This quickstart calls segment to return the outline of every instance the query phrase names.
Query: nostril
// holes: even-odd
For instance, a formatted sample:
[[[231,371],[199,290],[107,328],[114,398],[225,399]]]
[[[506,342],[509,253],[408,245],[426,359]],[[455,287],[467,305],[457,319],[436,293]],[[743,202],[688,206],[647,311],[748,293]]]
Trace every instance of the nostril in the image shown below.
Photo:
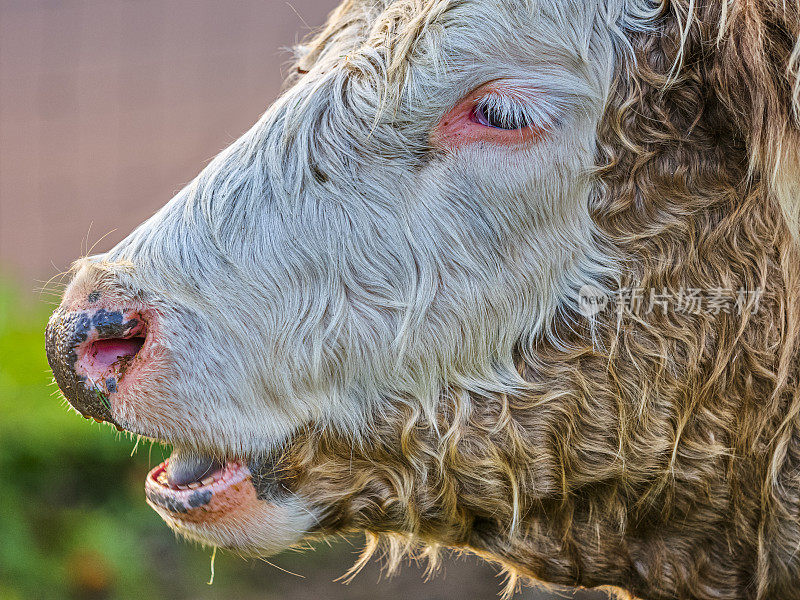
[[[136,375],[136,370],[151,359],[151,351],[149,325],[152,321],[152,314],[142,313],[132,309],[119,310],[99,307],[77,310],[61,307],[51,316],[46,331],[46,344],[47,358],[59,387],[69,402],[83,415],[114,423],[114,401],[110,395],[126,392],[126,385],[134,385],[143,379]],[[126,384],[126,377],[133,383]]]
[[[86,357],[97,372],[105,373],[113,368],[127,366],[140,351],[145,341],[145,337],[133,337],[131,338],[114,338],[98,340],[91,343],[87,349],[86,353]]]

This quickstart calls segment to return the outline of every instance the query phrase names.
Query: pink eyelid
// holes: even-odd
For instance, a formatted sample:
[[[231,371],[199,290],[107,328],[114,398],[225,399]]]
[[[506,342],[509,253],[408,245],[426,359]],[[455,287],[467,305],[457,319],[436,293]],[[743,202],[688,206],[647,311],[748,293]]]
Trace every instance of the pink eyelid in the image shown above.
[[[490,93],[501,94],[510,92],[509,88],[501,83],[492,82],[473,91],[457,103],[441,120],[432,134],[432,143],[437,146],[453,149],[470,144],[481,143],[488,143],[496,145],[516,146],[534,143],[542,138],[546,132],[541,129],[535,127],[513,130],[506,130],[494,128],[485,123],[481,123],[476,111],[478,101]],[[513,95],[518,96],[522,95],[518,89],[514,88]]]

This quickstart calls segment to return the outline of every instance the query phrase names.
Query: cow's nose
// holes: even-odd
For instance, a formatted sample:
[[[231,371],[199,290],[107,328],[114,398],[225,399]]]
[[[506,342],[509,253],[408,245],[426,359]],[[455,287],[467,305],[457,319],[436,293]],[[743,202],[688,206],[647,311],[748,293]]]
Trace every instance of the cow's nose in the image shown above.
[[[115,424],[112,408],[113,396],[118,390],[120,379],[141,348],[145,340],[146,330],[144,320],[135,311],[110,308],[88,308],[84,310],[68,310],[62,307],[53,314],[46,329],[46,353],[57,384],[71,405],[83,415]]]

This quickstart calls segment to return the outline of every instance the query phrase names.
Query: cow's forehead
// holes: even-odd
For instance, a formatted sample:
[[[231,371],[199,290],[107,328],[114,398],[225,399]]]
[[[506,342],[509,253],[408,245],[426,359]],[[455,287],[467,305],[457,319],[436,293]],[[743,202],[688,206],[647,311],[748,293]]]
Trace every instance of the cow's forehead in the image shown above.
[[[598,28],[606,28],[619,37],[624,29],[636,28],[659,11],[651,0],[346,0],[333,12],[327,26],[305,46],[305,66],[323,61],[327,66],[368,54],[371,60],[381,60],[385,77],[403,79],[410,66],[439,61],[453,65],[462,62],[501,62],[525,54],[546,56],[550,54],[571,55],[587,60],[592,37],[598,34]]]
[[[493,31],[500,33],[508,27],[530,25],[540,15],[552,8],[562,9],[566,6],[578,6],[570,0],[515,0],[391,0],[381,1],[359,0],[345,0],[332,14],[327,26],[312,42],[312,46],[326,45],[333,41],[344,41],[345,51],[356,51],[361,47],[387,47],[404,58],[423,37],[450,30]],[[583,8],[596,2],[588,0]]]

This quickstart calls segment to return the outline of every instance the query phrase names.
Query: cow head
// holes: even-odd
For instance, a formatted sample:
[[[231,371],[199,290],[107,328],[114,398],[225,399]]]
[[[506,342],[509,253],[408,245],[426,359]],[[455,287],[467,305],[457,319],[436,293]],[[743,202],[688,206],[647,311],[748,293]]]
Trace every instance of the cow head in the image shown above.
[[[677,594],[715,571],[679,543],[710,544],[709,556],[726,551],[710,539],[730,526],[734,489],[780,469],[767,439],[778,439],[793,371],[797,271],[793,236],[798,214],[798,6],[773,0],[708,3],[631,0],[554,1],[416,0],[347,0],[333,13],[325,29],[298,50],[297,69],[283,94],[254,127],[209,164],[184,190],[110,252],[81,260],[47,331],[48,355],[60,388],[78,412],[174,446],[173,455],[146,478],[148,500],[175,530],[201,542],[270,554],[309,536],[362,529],[399,552],[421,544],[431,555],[440,545],[471,549],[526,575],[560,583],[613,584]],[[725,289],[763,292],[759,312],[751,298],[737,310],[693,314],[604,310],[604,302],[631,286],[642,290]],[[745,493],[740,522],[754,526],[751,544],[733,545],[731,562],[760,555],[757,510]],[[728,460],[739,453],[761,457],[741,473]],[[749,571],[729,577],[734,587]]]

